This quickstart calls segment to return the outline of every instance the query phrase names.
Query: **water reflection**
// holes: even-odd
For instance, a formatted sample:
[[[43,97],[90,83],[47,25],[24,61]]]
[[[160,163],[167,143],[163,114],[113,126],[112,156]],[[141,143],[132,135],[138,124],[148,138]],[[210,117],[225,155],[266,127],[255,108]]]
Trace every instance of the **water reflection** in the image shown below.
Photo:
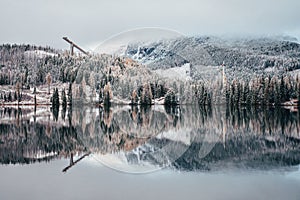
[[[268,169],[289,166],[300,165],[300,126],[299,113],[284,109],[249,107],[242,108],[216,107],[200,107],[192,106],[170,107],[157,106],[147,107],[137,107],[125,106],[104,109],[87,107],[83,108],[76,107],[58,112],[53,112],[47,107],[39,107],[35,110],[30,108],[0,108],[0,163],[5,164],[13,164],[17,163],[28,164],[33,162],[50,161],[55,158],[69,158],[71,163],[66,163],[66,171],[88,155],[103,164],[118,170],[134,173],[148,172],[167,166],[182,170],[218,170],[239,168],[240,169]]]

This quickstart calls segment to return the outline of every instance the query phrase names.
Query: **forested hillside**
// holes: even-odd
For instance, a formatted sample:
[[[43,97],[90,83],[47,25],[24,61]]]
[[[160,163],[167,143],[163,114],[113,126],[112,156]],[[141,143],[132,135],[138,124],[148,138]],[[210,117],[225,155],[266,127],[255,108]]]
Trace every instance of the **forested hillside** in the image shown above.
[[[29,45],[0,45],[0,61],[1,65],[0,78],[0,102],[20,103],[25,99],[30,102],[35,101],[34,96],[29,94],[37,94],[37,100],[39,93],[35,93],[36,89],[43,95],[44,101],[51,101],[54,89],[57,87],[56,98],[60,99],[58,103],[63,101],[61,93],[68,94],[69,102],[74,101],[83,103],[116,104],[142,104],[146,105],[157,104],[198,104],[202,105],[227,104],[232,106],[247,105],[278,105],[287,104],[296,105],[300,97],[300,83],[298,73],[300,48],[298,43],[271,39],[225,40],[208,37],[201,37],[197,38],[185,38],[169,41],[161,41],[143,46],[129,45],[126,52],[125,56],[101,54],[93,54],[86,56],[81,55],[71,56],[66,51],[56,50],[49,47],[40,47]]]

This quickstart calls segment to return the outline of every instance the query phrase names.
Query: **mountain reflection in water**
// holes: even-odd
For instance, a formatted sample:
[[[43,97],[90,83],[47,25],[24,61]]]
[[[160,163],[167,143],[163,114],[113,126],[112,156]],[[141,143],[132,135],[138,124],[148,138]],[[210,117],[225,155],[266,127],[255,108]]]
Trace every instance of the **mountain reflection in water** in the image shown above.
[[[241,108],[237,109],[219,106],[211,107],[200,107],[192,106],[170,107],[159,106],[145,107],[115,106],[108,109],[89,107],[80,108],[74,107],[70,110],[52,113],[49,108],[40,107],[36,110],[27,108],[0,108],[0,164],[29,164],[33,162],[49,161],[59,158],[70,158],[70,164],[63,170],[65,171],[87,156],[91,156],[103,164],[118,170],[136,173],[153,171],[166,166],[185,171],[237,169],[270,169],[282,167],[300,165],[300,122],[299,112],[291,112],[287,109],[263,108]]]

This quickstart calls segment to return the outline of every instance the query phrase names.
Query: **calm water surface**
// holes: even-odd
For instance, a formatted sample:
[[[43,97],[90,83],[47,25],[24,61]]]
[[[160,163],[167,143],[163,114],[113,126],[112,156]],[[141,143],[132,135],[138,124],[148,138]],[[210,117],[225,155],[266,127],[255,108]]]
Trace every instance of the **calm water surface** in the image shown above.
[[[35,110],[30,108],[0,108],[0,137],[0,199],[296,199],[300,199],[300,126],[299,113],[284,109],[243,108],[239,109],[221,107],[207,108],[192,107],[188,106],[168,108],[156,106],[151,108],[125,107],[116,107],[105,110],[97,108],[75,108],[57,113],[42,107]]]

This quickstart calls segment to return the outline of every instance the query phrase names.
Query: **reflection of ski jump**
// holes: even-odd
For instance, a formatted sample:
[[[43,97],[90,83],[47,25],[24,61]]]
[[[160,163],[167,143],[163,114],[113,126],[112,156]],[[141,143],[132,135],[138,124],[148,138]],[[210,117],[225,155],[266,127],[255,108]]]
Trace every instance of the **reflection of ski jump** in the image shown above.
[[[68,170],[79,162],[87,156],[91,155],[89,154],[91,153],[87,153],[82,156],[78,159],[74,161],[73,158],[73,153],[71,153],[70,160],[70,164],[61,171],[63,172],[67,172]]]

